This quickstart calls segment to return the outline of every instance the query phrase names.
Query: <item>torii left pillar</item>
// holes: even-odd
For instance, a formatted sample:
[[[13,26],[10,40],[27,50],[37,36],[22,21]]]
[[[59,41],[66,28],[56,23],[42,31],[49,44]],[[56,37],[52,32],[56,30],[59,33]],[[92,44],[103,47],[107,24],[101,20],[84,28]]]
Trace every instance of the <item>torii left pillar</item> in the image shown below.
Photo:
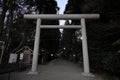
[[[37,70],[38,58],[39,49],[40,37],[40,31],[41,19],[39,17],[37,20],[36,30],[35,37],[34,49],[33,54],[32,66],[31,71],[27,74],[37,74],[39,73],[35,70]]]

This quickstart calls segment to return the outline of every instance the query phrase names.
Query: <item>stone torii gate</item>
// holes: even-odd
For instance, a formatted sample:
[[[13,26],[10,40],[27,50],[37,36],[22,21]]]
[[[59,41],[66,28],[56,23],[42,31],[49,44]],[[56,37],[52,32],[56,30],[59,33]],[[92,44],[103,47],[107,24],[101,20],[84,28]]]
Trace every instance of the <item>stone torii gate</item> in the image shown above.
[[[72,28],[70,29],[75,28],[82,28],[82,39],[83,37],[82,42],[83,54],[83,58],[84,72],[82,74],[86,76],[93,76],[90,72],[89,63],[88,48],[87,44],[86,29],[85,19],[94,19],[99,18],[99,14],[66,14],[62,15],[61,13],[61,15],[57,14],[33,14],[35,15],[31,14],[26,14],[25,13],[24,18],[29,19],[37,19],[36,26],[36,32],[35,36],[34,49],[33,54],[32,67],[30,72],[28,73],[31,74],[35,74],[39,73],[37,71],[38,59],[39,47],[40,39],[39,41],[40,37],[40,29],[43,28]],[[42,19],[53,20],[53,19],[62,20],[71,20],[78,19],[76,20],[80,19],[81,25],[41,25],[41,21]]]

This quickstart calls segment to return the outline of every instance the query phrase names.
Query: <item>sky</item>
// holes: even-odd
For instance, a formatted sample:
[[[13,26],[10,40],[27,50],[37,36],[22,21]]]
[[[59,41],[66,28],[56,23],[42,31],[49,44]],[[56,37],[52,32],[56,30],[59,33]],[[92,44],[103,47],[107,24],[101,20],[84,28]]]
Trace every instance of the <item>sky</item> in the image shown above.
[[[59,13],[59,14],[63,14],[64,10],[68,0],[56,0],[59,8],[60,8]],[[64,25],[64,20],[60,20],[60,25]]]
[[[68,0],[56,0],[58,5],[59,8],[60,6],[60,9],[59,14],[63,14],[64,10]]]

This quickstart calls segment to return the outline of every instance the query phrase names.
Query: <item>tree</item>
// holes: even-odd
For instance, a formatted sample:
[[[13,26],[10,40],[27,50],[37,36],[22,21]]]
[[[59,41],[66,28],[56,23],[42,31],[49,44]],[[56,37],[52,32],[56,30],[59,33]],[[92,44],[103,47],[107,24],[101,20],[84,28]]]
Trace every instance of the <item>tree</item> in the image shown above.
[[[24,14],[32,14],[32,13],[36,14],[40,13],[38,14],[56,14],[56,13],[58,9],[57,4],[55,0],[23,0],[3,0],[2,11],[2,19],[0,28],[1,32],[1,34],[0,39],[4,41],[5,41],[5,48],[6,50],[4,52],[4,59],[7,63],[9,56],[9,55],[12,51],[13,53],[15,52],[22,47],[22,46],[27,45],[31,46],[33,48],[34,39],[35,31],[35,27],[33,26],[37,25],[34,23],[34,20],[25,20],[23,17]],[[60,36],[59,35],[60,33],[58,29],[53,29],[55,30],[42,30],[42,34],[46,34],[46,31],[50,32],[47,35],[43,36],[42,35],[42,39],[41,44],[44,44],[45,46],[41,46],[48,49],[48,51],[53,52],[55,53],[59,47],[59,40]],[[47,20],[42,20],[42,24],[59,24],[58,20],[49,21]],[[51,48],[50,50],[47,46],[51,46],[50,42],[51,43],[53,43]],[[47,40],[43,40],[43,38],[46,38],[48,37],[51,39]]]
[[[60,33],[59,29],[47,29],[43,30],[42,28],[41,35],[41,43],[40,43],[42,47],[46,50],[48,50],[49,54],[50,53],[56,54],[54,53],[58,52],[59,46],[60,37]],[[58,10],[57,3],[55,0],[36,0],[35,3],[36,1],[37,8],[40,14],[56,14]],[[51,25],[59,25],[59,24],[58,20],[42,20],[42,23],[40,24]]]
[[[24,13],[28,13],[29,12],[30,14],[30,7],[32,6],[27,6],[27,2],[26,4],[25,1],[21,0],[3,0],[2,11],[2,18],[1,29],[1,33],[0,40],[1,38],[4,42],[5,40],[5,49],[3,57],[4,56],[3,62],[6,63],[7,63],[8,59],[9,59],[9,55],[10,53],[15,51],[21,47],[23,44],[24,46],[25,41],[29,40],[25,37],[26,34],[24,33],[26,33],[24,29],[23,31],[23,27],[25,27],[25,23],[23,19],[23,15]],[[25,10],[26,8],[27,10],[27,11]]]
[[[118,54],[119,48],[117,44],[118,44],[119,44],[119,31],[120,31],[119,25],[120,17],[119,15],[120,11],[119,12],[120,8],[119,6],[120,2],[119,0],[113,1],[115,0],[105,0],[107,1],[101,0],[80,0],[78,1],[81,1],[81,5],[77,2],[78,0],[75,0],[74,1],[76,2],[75,5],[73,1],[73,0],[69,0],[68,0],[68,4],[66,6],[65,13],[74,14],[76,10],[77,11],[81,11],[77,13],[79,14],[84,13],[99,13],[100,15],[100,19],[95,21],[94,20],[92,21],[87,20],[87,30],[88,42],[89,50],[90,60],[92,68],[96,68],[97,69],[110,71],[115,73],[119,73],[119,71],[118,71],[120,67],[118,63],[120,62],[120,55]],[[116,67],[115,64],[117,65]],[[114,45],[113,47],[113,43]],[[116,63],[114,62],[116,61]],[[75,7],[76,6],[78,7]]]
[[[82,46],[79,45],[76,44],[78,44],[75,34],[78,29],[64,29],[63,32],[63,36],[62,43],[63,47],[65,47],[72,50],[72,53],[77,55],[78,54],[82,53],[78,51],[81,51],[80,47]],[[65,9],[64,14],[77,14],[81,13],[81,9],[80,9],[83,2],[80,0],[75,0],[77,1],[73,0],[68,0],[68,2]],[[80,21],[78,20],[71,20],[71,23],[68,22],[68,23],[64,25],[80,25]],[[79,3],[79,5],[75,5],[78,4]],[[79,48],[78,50],[78,45],[79,47]]]

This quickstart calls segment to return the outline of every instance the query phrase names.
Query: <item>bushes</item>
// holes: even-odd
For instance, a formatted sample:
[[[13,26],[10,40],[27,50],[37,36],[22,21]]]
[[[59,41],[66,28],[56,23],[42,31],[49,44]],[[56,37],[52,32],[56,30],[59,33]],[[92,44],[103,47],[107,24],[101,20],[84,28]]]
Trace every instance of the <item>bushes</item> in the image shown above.
[[[120,42],[119,43],[120,34],[119,36],[120,32],[120,28],[119,23],[118,23],[115,21],[112,22],[108,24],[108,23],[97,22],[99,23],[95,24],[97,23],[91,23],[93,22],[89,23],[89,24],[87,28],[88,43],[89,49],[90,63],[91,69],[92,67],[95,71],[96,69],[96,73],[99,69],[99,71],[106,71],[110,73],[117,74],[119,74],[120,72],[120,53],[117,52],[120,50],[119,44]]]
[[[100,71],[104,71],[109,72],[113,74],[119,74],[120,72],[120,54],[115,52],[110,51],[106,51],[102,52],[92,51],[90,55],[90,64],[91,68],[92,68],[98,71],[99,70]]]
[[[17,71],[21,71],[27,68],[28,67],[30,66],[22,64],[21,65],[16,63],[11,63],[13,64],[1,64],[0,67],[0,74],[9,73],[10,72]]]
[[[0,67],[0,74],[5,73],[11,72],[17,70],[17,64],[1,64]]]
[[[110,53],[109,55],[108,53],[102,61],[103,65],[103,69],[109,71],[113,73],[120,73],[120,55],[116,53],[112,54],[114,53]]]

